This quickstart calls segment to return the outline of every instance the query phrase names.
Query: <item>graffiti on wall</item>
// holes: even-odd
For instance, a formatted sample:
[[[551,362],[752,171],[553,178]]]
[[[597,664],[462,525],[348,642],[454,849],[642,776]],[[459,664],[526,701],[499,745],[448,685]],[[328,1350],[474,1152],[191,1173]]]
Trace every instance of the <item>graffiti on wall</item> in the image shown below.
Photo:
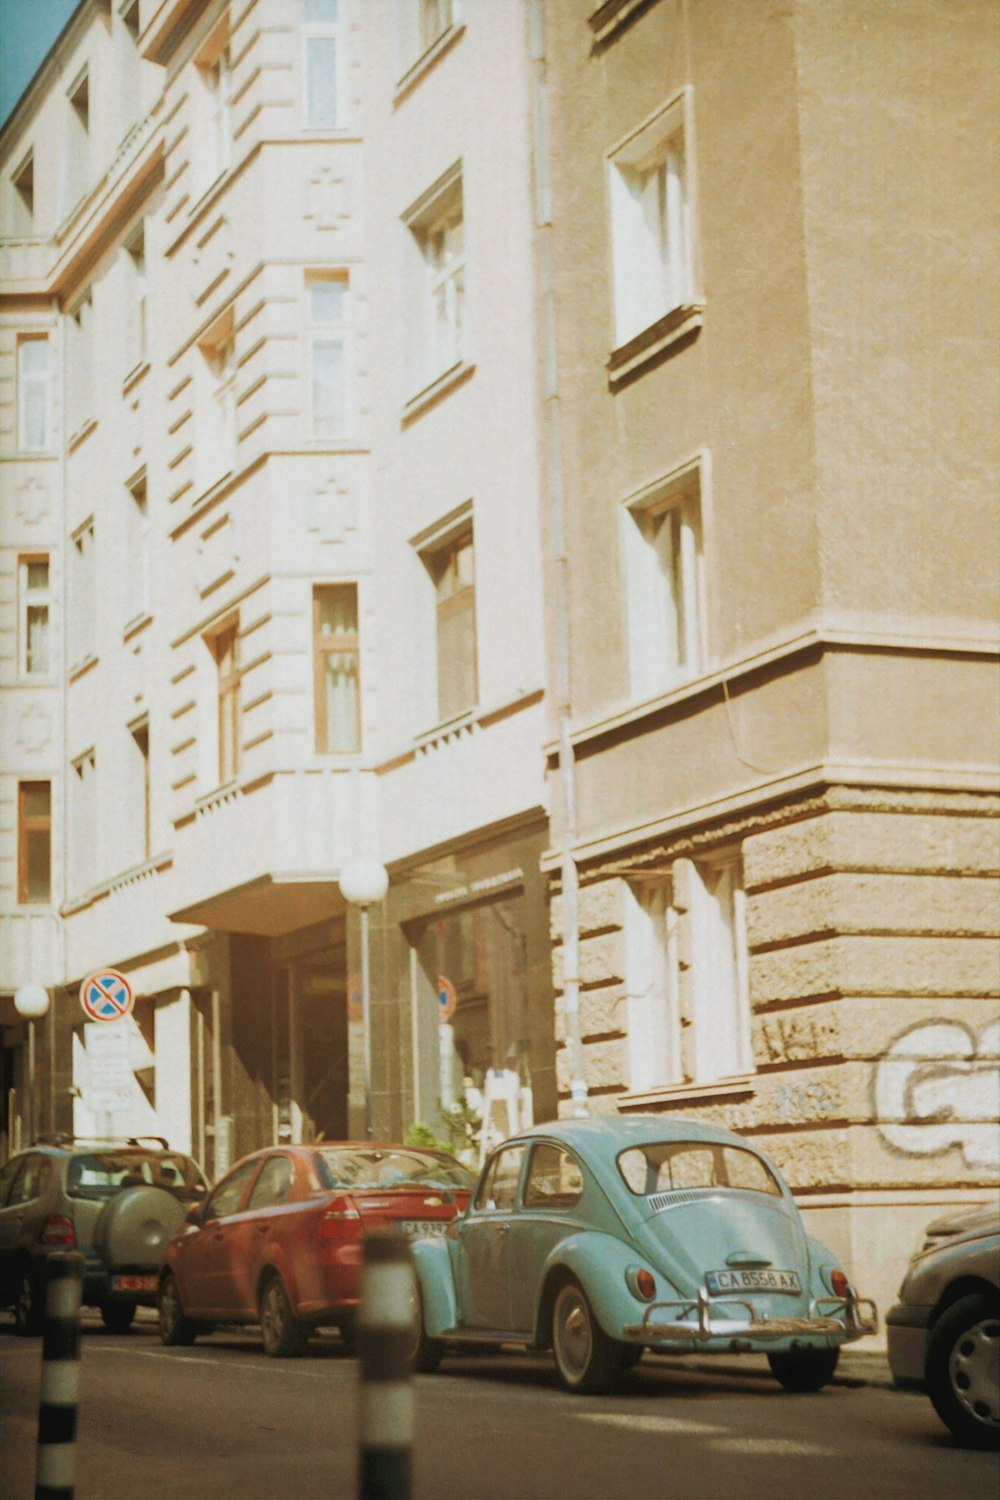
[[[887,1143],[898,1151],[913,1155],[938,1155],[958,1146],[968,1168],[1000,1170],[1000,1129],[996,1120],[1000,1111],[1000,1022],[986,1026],[979,1035],[961,1021],[933,1021],[919,1024],[898,1036],[874,1070],[875,1113],[879,1131]]]

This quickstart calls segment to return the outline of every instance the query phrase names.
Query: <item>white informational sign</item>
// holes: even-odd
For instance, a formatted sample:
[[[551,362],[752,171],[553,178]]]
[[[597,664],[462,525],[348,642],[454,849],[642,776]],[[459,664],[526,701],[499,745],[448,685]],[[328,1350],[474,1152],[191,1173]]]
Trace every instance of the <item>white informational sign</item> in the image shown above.
[[[128,1109],[132,1100],[133,1071],[129,1054],[129,1033],[126,1027],[109,1026],[99,1023],[87,1023],[84,1027],[88,1082],[84,1090],[84,1100],[91,1114],[119,1113]]]

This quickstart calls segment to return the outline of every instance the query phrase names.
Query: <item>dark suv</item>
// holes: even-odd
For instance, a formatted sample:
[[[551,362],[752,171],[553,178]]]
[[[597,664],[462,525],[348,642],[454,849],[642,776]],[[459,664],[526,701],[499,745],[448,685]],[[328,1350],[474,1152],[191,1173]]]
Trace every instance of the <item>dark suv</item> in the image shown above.
[[[203,1197],[207,1186],[196,1163],[158,1138],[137,1138],[116,1142],[56,1136],[41,1139],[9,1159],[0,1171],[0,1306],[13,1306],[18,1332],[39,1332],[43,1314],[46,1258],[51,1251],[75,1249],[84,1255],[83,1304],[100,1308],[105,1325],[113,1332],[127,1332],[139,1304],[154,1306],[158,1271],[163,1248],[183,1221],[187,1209]]]

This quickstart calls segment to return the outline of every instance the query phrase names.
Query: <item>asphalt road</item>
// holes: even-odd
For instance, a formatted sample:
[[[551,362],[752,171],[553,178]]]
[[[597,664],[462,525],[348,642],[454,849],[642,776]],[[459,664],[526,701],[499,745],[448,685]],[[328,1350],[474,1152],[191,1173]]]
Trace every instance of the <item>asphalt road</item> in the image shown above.
[[[619,1395],[601,1398],[571,1397],[559,1387],[549,1358],[514,1353],[446,1360],[440,1373],[416,1381],[418,1439],[414,1457],[414,1500],[764,1500],[996,1500],[997,1456],[957,1449],[923,1396],[891,1390],[874,1360],[845,1361],[845,1373],[820,1395],[789,1396],[770,1378],[763,1360],[747,1358],[708,1368],[705,1361],[643,1359]],[[275,1362],[264,1357],[254,1332],[216,1332],[187,1350],[164,1350],[150,1320],[118,1339],[84,1315],[75,1500],[352,1500],[356,1494],[358,1370],[332,1333],[315,1341],[304,1359]],[[33,1495],[40,1356],[39,1341],[17,1339],[8,1324],[0,1324],[0,1498],[27,1500]]]

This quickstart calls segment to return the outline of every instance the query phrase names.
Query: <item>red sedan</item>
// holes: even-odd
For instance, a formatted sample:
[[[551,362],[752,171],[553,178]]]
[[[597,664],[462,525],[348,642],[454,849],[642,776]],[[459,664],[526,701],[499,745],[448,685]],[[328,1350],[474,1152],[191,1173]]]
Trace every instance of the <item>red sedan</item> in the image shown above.
[[[321,1325],[336,1325],[349,1345],[359,1296],[362,1236],[372,1229],[394,1228],[414,1238],[445,1233],[450,1222],[466,1208],[475,1179],[449,1155],[422,1148],[388,1145],[319,1143],[264,1149],[241,1160],[201,1204],[194,1206],[166,1248],[158,1288],[160,1338],[165,1345],[186,1345],[217,1323],[260,1323],[265,1353],[279,1358],[303,1353],[310,1331]]]

